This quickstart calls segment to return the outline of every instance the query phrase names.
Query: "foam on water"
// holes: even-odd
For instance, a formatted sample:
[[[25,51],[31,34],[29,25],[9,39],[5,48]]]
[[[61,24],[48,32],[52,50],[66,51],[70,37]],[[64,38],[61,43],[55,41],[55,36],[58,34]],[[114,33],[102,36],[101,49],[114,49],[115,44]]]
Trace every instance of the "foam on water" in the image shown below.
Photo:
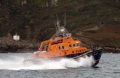
[[[90,67],[94,61],[92,57],[91,55],[91,57],[87,57],[87,56],[83,58],[84,57],[79,58],[79,60],[77,61],[72,59],[62,58],[59,60],[43,60],[37,61],[41,63],[37,64],[29,63],[26,65],[23,63],[24,59],[23,57],[13,56],[12,58],[4,59],[0,60],[0,69],[15,70],[23,70],[21,69],[26,70],[39,70],[54,69],[62,69],[73,68],[82,67],[80,66],[85,67]]]

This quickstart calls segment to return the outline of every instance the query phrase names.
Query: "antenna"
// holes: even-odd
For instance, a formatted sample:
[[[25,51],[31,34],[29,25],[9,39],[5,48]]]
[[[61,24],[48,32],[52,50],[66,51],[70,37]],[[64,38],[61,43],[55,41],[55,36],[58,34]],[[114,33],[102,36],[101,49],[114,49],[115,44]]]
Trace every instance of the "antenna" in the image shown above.
[[[64,28],[66,25],[66,11],[65,13],[64,24]]]
[[[56,13],[57,19],[57,24],[56,24],[58,28],[59,31],[60,29],[60,22],[57,14]]]
[[[56,28],[56,33],[58,30],[58,28],[55,21],[54,24]]]

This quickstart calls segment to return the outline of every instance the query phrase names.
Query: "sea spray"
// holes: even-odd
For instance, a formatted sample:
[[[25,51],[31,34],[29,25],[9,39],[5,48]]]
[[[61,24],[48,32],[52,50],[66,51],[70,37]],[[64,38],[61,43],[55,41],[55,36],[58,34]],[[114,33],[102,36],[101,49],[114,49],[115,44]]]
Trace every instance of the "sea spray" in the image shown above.
[[[8,56],[7,58],[3,59],[0,60],[0,69],[15,70],[22,70],[20,69],[27,70],[39,70],[54,69],[65,69],[70,68],[85,67],[90,67],[93,63],[94,61],[91,55],[90,57],[87,56],[79,58],[77,61],[73,59],[63,58],[62,58],[58,60],[53,60],[49,59],[45,60],[47,59],[44,60],[44,59],[36,61],[39,63],[33,63],[35,64],[30,63],[26,65],[23,63],[24,57],[18,56],[14,56],[10,57]]]

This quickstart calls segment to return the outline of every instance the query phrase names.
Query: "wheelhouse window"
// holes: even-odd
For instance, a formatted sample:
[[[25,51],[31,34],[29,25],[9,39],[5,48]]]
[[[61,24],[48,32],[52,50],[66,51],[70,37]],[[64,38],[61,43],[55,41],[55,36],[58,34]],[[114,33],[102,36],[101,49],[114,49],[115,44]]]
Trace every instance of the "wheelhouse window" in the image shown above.
[[[73,44],[73,47],[75,47],[75,44]]]
[[[80,46],[80,43],[77,43],[73,44],[69,44],[69,47],[76,47]]]
[[[62,46],[62,49],[64,49],[64,46]]]
[[[58,46],[59,51],[60,49],[64,49],[64,46]]]
[[[77,46],[80,46],[80,43],[76,43]]]
[[[58,45],[58,49],[61,49],[60,45],[59,47]]]
[[[72,44],[69,44],[69,47],[72,47]]]

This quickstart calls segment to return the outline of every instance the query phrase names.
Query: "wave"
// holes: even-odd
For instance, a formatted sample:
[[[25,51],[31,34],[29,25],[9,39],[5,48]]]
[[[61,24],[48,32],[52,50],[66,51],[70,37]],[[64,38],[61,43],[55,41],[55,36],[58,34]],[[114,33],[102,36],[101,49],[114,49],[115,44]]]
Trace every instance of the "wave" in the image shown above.
[[[91,57],[87,57],[87,56],[79,58],[77,61],[73,59],[62,58],[58,60],[51,60],[53,59],[49,60],[51,59],[44,60],[44,59],[37,61],[37,63],[27,62],[29,63],[25,64],[23,63],[24,59],[24,57],[12,56],[12,58],[1,59],[0,62],[0,69],[15,70],[40,70],[55,69],[66,69],[71,68],[86,67],[91,67],[91,66],[94,61],[92,55]]]

